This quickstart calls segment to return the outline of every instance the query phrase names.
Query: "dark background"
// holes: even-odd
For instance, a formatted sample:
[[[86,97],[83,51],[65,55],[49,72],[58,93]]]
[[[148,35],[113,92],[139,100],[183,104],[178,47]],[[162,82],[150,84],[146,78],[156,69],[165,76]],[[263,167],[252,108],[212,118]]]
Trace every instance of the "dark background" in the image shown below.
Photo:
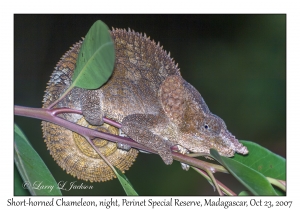
[[[41,107],[44,90],[55,65],[72,44],[83,38],[94,22],[99,19],[106,23],[109,28],[131,28],[138,32],[144,32],[153,39],[160,42],[171,55],[179,65],[182,74],[185,79],[199,90],[212,112],[222,118],[226,123],[229,130],[239,139],[253,141],[284,157],[286,156],[286,15],[14,15],[14,104],[33,107]],[[139,154],[135,163],[126,175],[136,190],[140,195],[216,195],[211,185],[193,170],[183,171],[176,160],[171,166],[166,166],[160,158],[156,155]],[[18,124],[47,165],[57,181],[77,181],[71,176],[66,174],[54,161],[47,150],[41,132],[40,120],[21,117],[15,117],[15,122]],[[63,195],[124,195],[124,191],[117,180],[103,183],[83,183],[94,186],[94,190],[63,191]],[[230,175],[216,174],[217,178],[238,193],[243,189]],[[78,184],[83,182],[78,180]]]

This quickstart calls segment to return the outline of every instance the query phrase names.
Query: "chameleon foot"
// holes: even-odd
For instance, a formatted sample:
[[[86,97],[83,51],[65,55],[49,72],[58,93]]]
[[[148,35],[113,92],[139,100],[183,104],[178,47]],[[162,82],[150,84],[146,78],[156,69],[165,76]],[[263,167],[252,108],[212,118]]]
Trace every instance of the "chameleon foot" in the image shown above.
[[[167,165],[168,165],[172,164],[173,160],[170,147],[171,146],[170,142],[155,134],[150,131],[149,127],[156,123],[152,120],[154,119],[158,119],[153,115],[134,114],[128,116],[123,119],[121,128],[123,132],[135,141],[156,151]]]

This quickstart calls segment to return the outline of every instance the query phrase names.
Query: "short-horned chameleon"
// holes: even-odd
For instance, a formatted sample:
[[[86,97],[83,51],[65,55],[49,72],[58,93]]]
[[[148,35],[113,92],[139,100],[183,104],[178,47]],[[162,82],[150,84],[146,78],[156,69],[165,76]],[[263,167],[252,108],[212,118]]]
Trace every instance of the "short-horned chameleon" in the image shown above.
[[[106,84],[96,90],[85,90],[76,88],[62,101],[56,107],[69,107],[82,110],[85,120],[75,114],[66,114],[61,116],[73,122],[84,121],[85,126],[97,126],[102,125],[104,116],[122,124],[121,130],[128,136],[137,142],[151,148],[157,152],[166,164],[170,165],[173,161],[170,147],[176,145],[184,152],[192,152],[209,153],[210,148],[214,148],[222,155],[230,157],[236,153],[247,154],[248,150],[228,131],[223,120],[217,116],[211,113],[199,92],[190,84],[183,79],[177,66],[167,53],[157,44],[141,34],[130,30],[112,29],[111,34],[115,44],[116,59],[113,74]],[[110,178],[97,178],[97,174],[106,173],[105,170],[100,171],[95,160],[96,154],[90,155],[88,160],[82,153],[78,158],[74,152],[84,153],[86,149],[82,149],[78,140],[74,143],[74,137],[67,137],[73,133],[50,123],[43,122],[43,130],[47,145],[54,158],[67,172],[80,178],[95,181],[102,181]],[[44,108],[56,99],[69,87],[81,42],[79,42],[62,57],[50,79],[44,98]],[[130,159],[128,163],[122,170],[127,170],[138,153],[131,152],[127,153],[121,149],[117,149],[122,156],[119,160]],[[76,145],[75,149],[66,151],[62,144]],[[87,171],[95,172],[93,176],[86,175]],[[93,164],[88,164],[81,160],[91,161]],[[73,166],[68,166],[67,161]]]

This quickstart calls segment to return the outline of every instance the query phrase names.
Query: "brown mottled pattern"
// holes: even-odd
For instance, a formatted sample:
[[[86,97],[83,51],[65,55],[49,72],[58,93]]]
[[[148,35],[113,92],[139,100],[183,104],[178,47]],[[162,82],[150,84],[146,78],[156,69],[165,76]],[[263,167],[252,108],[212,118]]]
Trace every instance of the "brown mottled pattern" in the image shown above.
[[[160,86],[167,76],[175,74],[180,75],[179,70],[172,59],[168,55],[159,45],[152,41],[144,35],[134,32],[129,32],[117,29],[112,32],[112,35],[115,41],[116,55],[115,69],[111,78],[101,89],[101,93],[103,94],[103,111],[107,117],[115,120],[121,122],[123,118],[129,115],[138,113],[143,114],[157,114],[160,109],[160,104],[157,97]]]
[[[162,105],[165,112],[168,117],[174,122],[178,125],[183,123],[185,123],[181,121],[185,118],[183,116],[184,114],[186,105],[185,104],[185,97],[186,95],[184,91],[183,81],[182,77],[175,75],[173,76],[169,76],[163,83],[160,90],[159,94]]]

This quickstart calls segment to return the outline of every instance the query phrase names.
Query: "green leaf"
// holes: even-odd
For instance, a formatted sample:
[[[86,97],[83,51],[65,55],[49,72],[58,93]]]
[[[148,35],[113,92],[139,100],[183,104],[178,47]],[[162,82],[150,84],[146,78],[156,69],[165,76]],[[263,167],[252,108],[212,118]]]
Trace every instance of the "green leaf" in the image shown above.
[[[114,44],[110,34],[108,28],[102,21],[98,20],[93,25],[90,29],[85,38],[81,47],[72,79],[72,87],[74,86],[87,89],[97,89],[106,82],[111,75],[113,71],[115,59],[115,55]]]
[[[23,182],[22,177],[21,177],[15,164],[14,165],[14,195],[17,196],[26,196],[30,195],[29,191],[28,190],[23,188]]]
[[[247,147],[249,151],[249,154],[245,156],[243,155],[235,154],[235,156],[231,158],[259,172],[264,175],[264,176],[282,180],[286,180],[286,160],[282,157],[257,144],[253,142],[245,141],[240,141],[243,145]]]
[[[248,191],[243,191],[238,194],[240,196],[251,196],[252,194]]]
[[[234,157],[231,158],[249,167],[262,174],[266,177],[270,177],[276,179],[282,180],[286,180],[286,160],[282,157],[257,144],[253,142],[247,141],[241,141],[243,140],[239,141],[248,148],[249,152],[249,154],[245,156],[243,155],[237,154],[236,153]],[[285,195],[284,191],[281,190],[276,187],[273,186],[275,190],[278,195]]]
[[[233,159],[221,156],[219,154],[216,150],[212,149],[211,148],[210,153],[214,159],[215,159],[225,167],[226,167],[229,172],[247,188],[252,194],[257,195],[277,195],[275,191],[271,185],[268,181],[262,174],[243,164]]]
[[[21,187],[28,189],[31,195],[62,195],[60,191],[54,178],[43,161],[38,154],[33,148],[30,144],[25,136],[18,126],[15,123],[14,128],[14,158],[15,164],[23,180],[22,186],[15,186],[15,189]],[[16,181],[15,184],[19,184]],[[43,187],[46,189],[41,189]]]
[[[133,196],[137,196],[138,195],[136,191],[135,191],[133,187],[127,178],[118,168],[114,167],[115,171],[115,173],[127,195]]]

